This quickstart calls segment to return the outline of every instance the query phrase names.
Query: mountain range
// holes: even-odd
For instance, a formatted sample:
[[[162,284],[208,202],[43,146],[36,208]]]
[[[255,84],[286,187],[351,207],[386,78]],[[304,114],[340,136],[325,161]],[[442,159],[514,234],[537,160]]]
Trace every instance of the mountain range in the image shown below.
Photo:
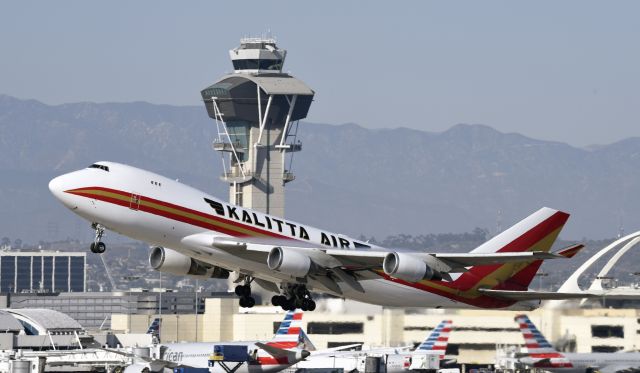
[[[622,224],[629,231],[640,228],[640,138],[630,138],[611,144],[578,148],[565,143],[532,139],[521,134],[500,132],[488,126],[460,124],[440,133],[401,128],[372,130],[355,124],[334,125],[300,122],[299,138],[304,149],[293,157],[293,169],[297,179],[286,187],[286,209],[288,218],[341,233],[381,238],[399,233],[416,234],[471,231],[477,227],[488,229],[492,233],[509,226],[542,206],[562,209],[573,214],[561,237],[567,239],[614,237]],[[54,176],[84,167],[98,160],[110,160],[134,165],[174,178],[222,198],[228,195],[227,187],[218,177],[222,172],[220,157],[210,146],[217,133],[214,122],[207,117],[204,107],[178,107],[140,102],[124,103],[75,103],[52,106],[33,100],[24,100],[0,94],[0,235],[29,242],[63,239],[69,237],[88,240],[91,235],[88,225],[61,206],[48,192],[47,183]]]

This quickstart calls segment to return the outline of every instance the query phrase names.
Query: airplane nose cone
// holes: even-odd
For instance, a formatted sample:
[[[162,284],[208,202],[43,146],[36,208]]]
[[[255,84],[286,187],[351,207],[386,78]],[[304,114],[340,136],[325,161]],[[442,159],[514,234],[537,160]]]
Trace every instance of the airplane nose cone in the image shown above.
[[[50,181],[48,187],[51,192],[56,198],[60,200],[63,192],[63,180],[64,176],[58,176]]]
[[[68,180],[67,175],[63,175],[55,178],[51,180],[48,186],[50,191],[54,196],[57,199],[61,202],[66,206],[72,208],[75,206],[71,206],[72,202],[70,196],[64,191],[69,189]]]

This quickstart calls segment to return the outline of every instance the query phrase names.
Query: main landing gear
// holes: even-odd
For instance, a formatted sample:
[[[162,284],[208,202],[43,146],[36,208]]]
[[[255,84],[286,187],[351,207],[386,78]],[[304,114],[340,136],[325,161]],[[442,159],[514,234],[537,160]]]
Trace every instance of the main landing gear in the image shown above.
[[[251,283],[254,279],[248,276],[245,276],[244,283],[243,285],[237,285],[235,288],[235,294],[240,297],[239,303],[241,307],[248,308],[252,308],[255,304],[255,299],[251,295]]]
[[[304,311],[312,311],[316,309],[316,304],[313,300],[306,286],[302,284],[289,284],[284,289],[284,295],[276,295],[272,297],[271,302],[274,306],[280,306],[283,310],[292,311],[298,308],[302,309]]]
[[[101,225],[97,223],[92,223],[91,227],[95,230],[95,236],[94,241],[90,246],[90,250],[94,253],[101,254],[105,252],[106,248],[106,246],[101,240],[105,230],[105,228]]]

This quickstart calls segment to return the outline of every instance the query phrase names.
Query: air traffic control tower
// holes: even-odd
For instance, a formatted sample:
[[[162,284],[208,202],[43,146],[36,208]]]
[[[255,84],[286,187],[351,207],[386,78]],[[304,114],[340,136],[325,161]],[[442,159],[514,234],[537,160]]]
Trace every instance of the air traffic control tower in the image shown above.
[[[220,179],[230,184],[230,203],[279,216],[284,216],[284,185],[295,178],[291,169],[294,153],[301,150],[301,144],[297,139],[298,121],[306,117],[314,96],[314,91],[301,81],[282,71],[287,51],[277,47],[275,40],[268,38],[243,38],[238,47],[229,51],[235,72],[224,76],[217,82],[201,91],[208,115],[216,121],[218,135],[213,145],[215,150],[220,152],[223,159],[224,172]]]

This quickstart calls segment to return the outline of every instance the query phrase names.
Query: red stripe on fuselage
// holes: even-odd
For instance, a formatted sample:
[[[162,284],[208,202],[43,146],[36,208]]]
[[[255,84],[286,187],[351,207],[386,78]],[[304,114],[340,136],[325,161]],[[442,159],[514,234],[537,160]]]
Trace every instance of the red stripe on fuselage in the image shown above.
[[[140,204],[137,210],[146,212],[165,217],[174,220],[238,237],[250,236],[250,235],[216,225],[197,220],[152,207],[143,205],[141,201],[146,201],[183,212],[192,214],[253,232],[264,235],[277,238],[293,240],[293,238],[245,224],[228,218],[212,215],[171,203],[140,195]],[[109,188],[99,187],[95,186],[65,191],[65,192],[107,202],[129,208],[131,202],[117,199],[106,196],[88,193],[92,190],[99,190],[120,195],[126,198],[131,198],[131,193]]]
[[[290,365],[290,364],[287,357],[279,357],[275,358],[270,356],[266,357],[259,357],[258,356],[257,361],[259,365]]]

